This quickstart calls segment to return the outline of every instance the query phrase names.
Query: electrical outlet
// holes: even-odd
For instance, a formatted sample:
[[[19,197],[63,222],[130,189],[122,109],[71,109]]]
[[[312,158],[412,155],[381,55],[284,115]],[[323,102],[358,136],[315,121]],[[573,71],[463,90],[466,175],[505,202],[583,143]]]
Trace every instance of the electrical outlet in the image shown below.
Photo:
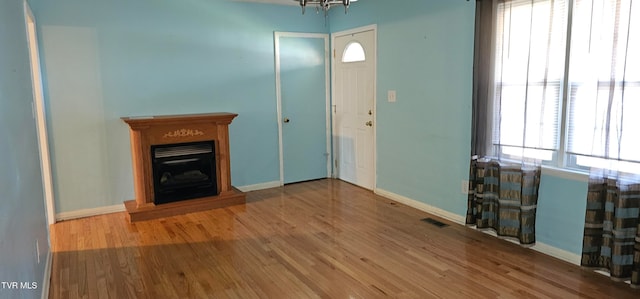
[[[467,180],[462,180],[461,185],[461,192],[464,194],[468,194],[469,192],[469,181]]]

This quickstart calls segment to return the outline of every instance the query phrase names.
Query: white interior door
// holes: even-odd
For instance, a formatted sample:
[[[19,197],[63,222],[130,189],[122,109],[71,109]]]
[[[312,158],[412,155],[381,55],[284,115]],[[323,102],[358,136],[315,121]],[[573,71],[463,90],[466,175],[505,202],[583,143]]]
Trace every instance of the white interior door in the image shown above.
[[[333,34],[334,58],[334,101],[333,105],[334,121],[334,144],[336,176],[341,179],[368,189],[373,189],[375,185],[375,75],[376,49],[376,27],[366,27]]]
[[[34,116],[36,120],[41,167],[46,212],[48,224],[55,224],[55,210],[51,166],[48,142],[48,138],[42,82],[40,62],[35,19],[26,1],[24,3],[27,34],[28,41],[31,72],[34,102],[33,103]]]

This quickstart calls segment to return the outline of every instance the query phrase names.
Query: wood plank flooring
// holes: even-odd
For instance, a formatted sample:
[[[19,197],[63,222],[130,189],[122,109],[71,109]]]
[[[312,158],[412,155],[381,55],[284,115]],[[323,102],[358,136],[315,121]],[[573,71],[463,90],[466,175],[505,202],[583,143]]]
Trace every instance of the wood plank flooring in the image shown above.
[[[406,298],[640,298],[640,291],[596,273],[442,219],[378,196],[368,191],[337,180],[320,180],[247,193],[247,204],[213,210],[129,224],[124,212],[56,223],[52,228],[53,259],[50,298],[379,298],[383,297]],[[431,217],[451,225],[441,228],[419,219]]]

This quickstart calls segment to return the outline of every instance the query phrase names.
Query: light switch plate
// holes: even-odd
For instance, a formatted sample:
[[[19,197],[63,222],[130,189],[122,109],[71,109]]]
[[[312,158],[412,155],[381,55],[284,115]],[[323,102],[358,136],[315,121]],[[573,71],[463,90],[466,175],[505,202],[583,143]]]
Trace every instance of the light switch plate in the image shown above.
[[[396,90],[388,90],[388,102],[396,102]]]

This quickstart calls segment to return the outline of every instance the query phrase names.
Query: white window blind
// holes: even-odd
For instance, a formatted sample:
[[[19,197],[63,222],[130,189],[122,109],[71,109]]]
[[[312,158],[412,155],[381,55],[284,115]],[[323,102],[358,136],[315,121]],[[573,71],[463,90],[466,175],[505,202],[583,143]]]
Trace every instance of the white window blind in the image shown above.
[[[597,167],[640,173],[640,0],[503,0],[498,3],[496,21],[493,141],[497,155],[542,159],[555,166],[583,169]]]
[[[495,80],[494,101],[493,140],[501,154],[532,157],[545,160],[551,160],[559,148],[560,116],[565,68],[567,20],[567,3],[563,0],[520,0],[516,1],[501,1],[498,6],[496,29]]]
[[[569,108],[567,138],[567,153],[570,157],[570,163],[576,166],[592,166],[632,171],[640,169],[632,162],[640,162],[640,1],[626,0],[576,0],[574,5],[569,78]]]

